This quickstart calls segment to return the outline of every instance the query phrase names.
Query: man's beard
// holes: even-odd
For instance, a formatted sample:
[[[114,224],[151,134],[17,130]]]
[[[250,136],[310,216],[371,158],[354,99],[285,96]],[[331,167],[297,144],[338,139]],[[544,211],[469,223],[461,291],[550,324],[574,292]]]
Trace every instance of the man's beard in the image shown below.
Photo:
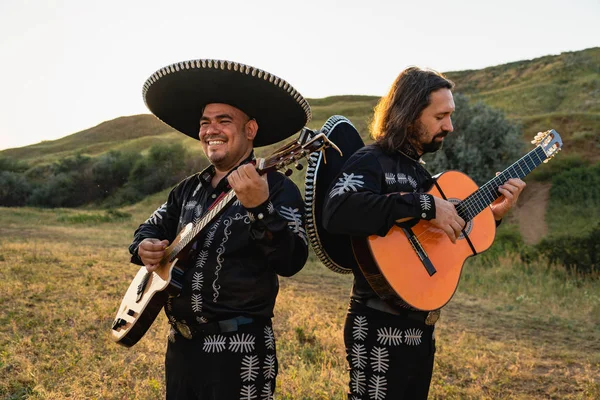
[[[427,132],[425,127],[419,122],[417,122],[416,126],[411,130],[410,135],[415,146],[422,154],[435,152],[442,148],[444,140],[436,141],[436,138],[445,137],[450,131],[442,131],[432,137],[431,141],[423,143],[423,141],[427,136]]]

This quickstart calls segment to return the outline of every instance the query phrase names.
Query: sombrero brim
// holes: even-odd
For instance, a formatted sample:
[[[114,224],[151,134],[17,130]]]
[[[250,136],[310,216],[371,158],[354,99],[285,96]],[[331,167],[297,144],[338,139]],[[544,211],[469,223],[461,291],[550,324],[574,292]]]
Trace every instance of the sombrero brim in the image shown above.
[[[257,121],[259,128],[254,143],[255,147],[265,146],[287,138],[300,130],[310,121],[311,111],[308,102],[287,82],[282,79],[262,70],[236,62],[220,60],[205,60],[201,59],[179,62],[160,69],[147,79],[143,88],[143,98],[150,111],[161,120],[175,129],[193,138],[198,139],[200,117],[205,106],[211,103],[225,103],[238,108]]]
[[[325,163],[321,152],[313,153],[310,157],[306,174],[305,183],[306,227],[310,242],[316,255],[325,266],[335,272],[344,274],[352,272],[352,269],[358,266],[354,257],[349,236],[331,234],[325,230],[322,224],[322,212],[324,201],[331,183],[337,176],[346,160],[356,151],[365,145],[358,132],[348,119],[342,116],[334,115],[327,120],[320,131],[326,135],[328,139],[337,145],[342,152],[342,156],[334,149],[330,147],[325,150]]]

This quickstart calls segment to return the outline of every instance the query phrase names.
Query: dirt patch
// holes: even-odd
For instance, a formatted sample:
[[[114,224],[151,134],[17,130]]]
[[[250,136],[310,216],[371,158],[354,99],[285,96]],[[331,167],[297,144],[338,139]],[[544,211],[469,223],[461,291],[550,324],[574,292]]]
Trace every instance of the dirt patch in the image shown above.
[[[547,233],[548,229],[545,220],[545,214],[549,197],[550,183],[528,182],[526,188],[520,196],[516,206],[515,206],[510,214],[510,220],[518,223],[520,232],[523,239],[527,244],[534,244],[540,241]]]

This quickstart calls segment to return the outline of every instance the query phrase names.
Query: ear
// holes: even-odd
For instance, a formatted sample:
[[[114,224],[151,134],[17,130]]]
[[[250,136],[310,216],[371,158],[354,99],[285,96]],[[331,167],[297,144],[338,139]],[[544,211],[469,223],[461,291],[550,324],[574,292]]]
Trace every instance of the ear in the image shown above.
[[[252,141],[253,141],[257,133],[258,129],[258,124],[256,120],[255,119],[251,119],[246,123],[245,128],[245,134],[247,138],[248,139]]]

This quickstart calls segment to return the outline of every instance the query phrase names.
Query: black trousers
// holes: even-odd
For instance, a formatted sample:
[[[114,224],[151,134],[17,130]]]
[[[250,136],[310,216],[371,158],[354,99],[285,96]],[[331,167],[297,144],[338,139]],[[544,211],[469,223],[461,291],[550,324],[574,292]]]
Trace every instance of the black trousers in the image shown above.
[[[278,365],[273,332],[270,321],[256,321],[249,324],[239,326],[237,331],[233,332],[201,335],[192,339],[186,339],[173,330],[170,335],[165,361],[166,379],[166,400],[219,400],[242,399],[272,399],[275,388]]]
[[[351,301],[344,328],[344,338],[350,375],[348,400],[370,399],[381,400],[389,399],[398,400],[406,399],[415,400],[427,399],[432,375],[435,350],[434,327],[421,322],[369,308],[366,305]]]

